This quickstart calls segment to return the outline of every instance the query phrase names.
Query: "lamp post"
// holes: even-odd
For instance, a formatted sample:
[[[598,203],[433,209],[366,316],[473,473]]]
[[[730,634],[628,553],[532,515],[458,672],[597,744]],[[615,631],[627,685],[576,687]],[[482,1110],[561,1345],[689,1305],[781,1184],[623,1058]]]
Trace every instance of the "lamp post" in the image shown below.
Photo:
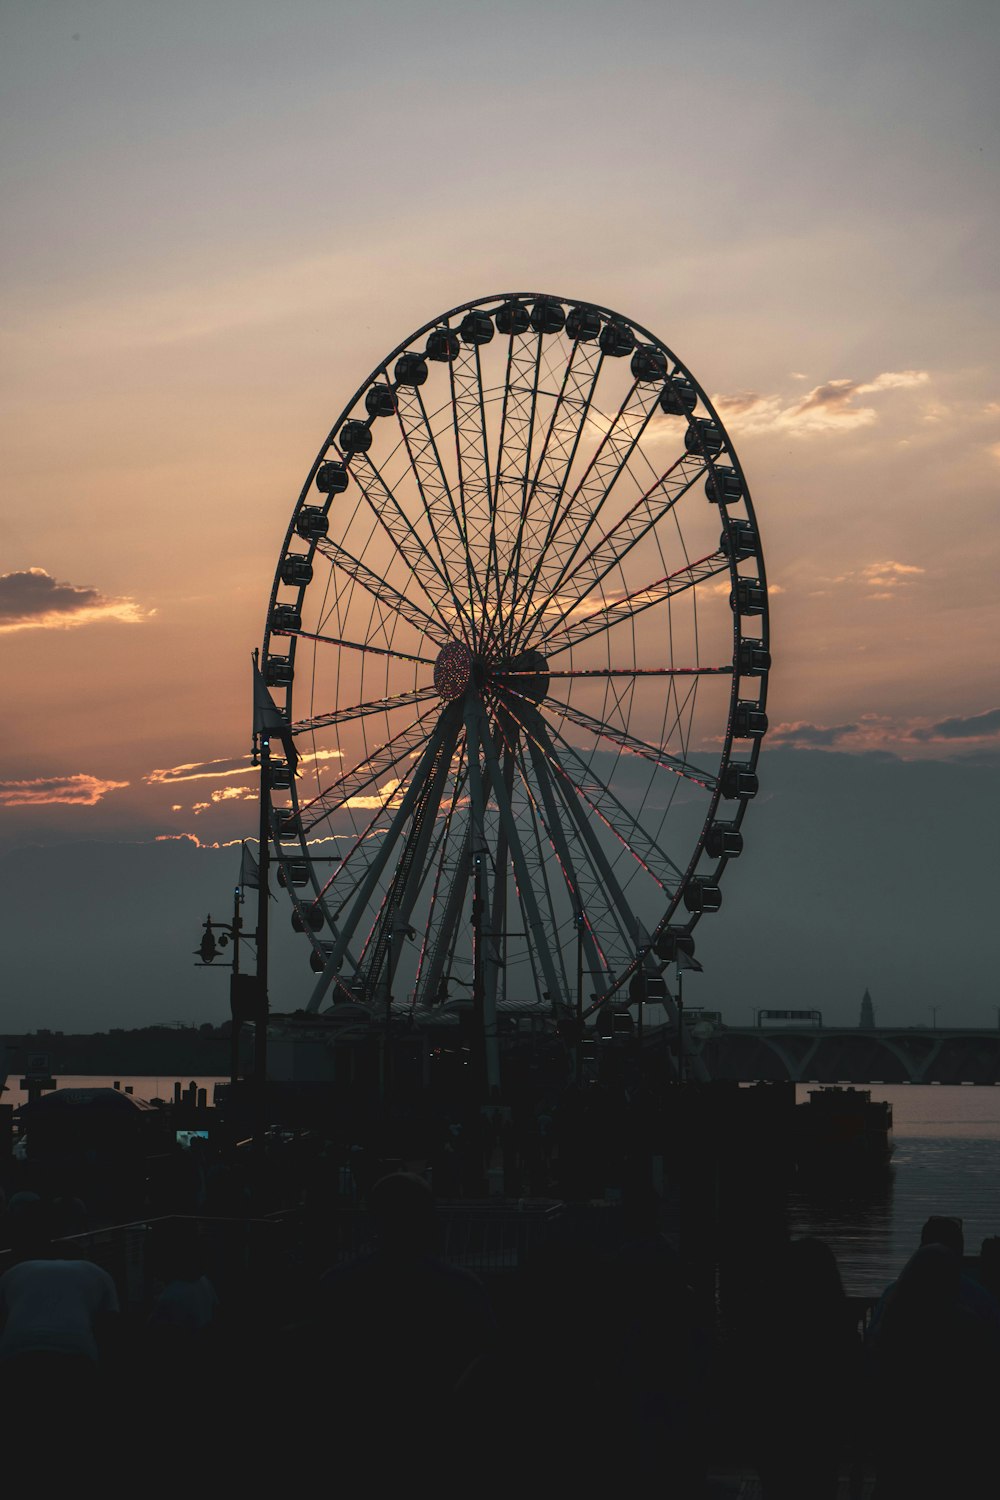
[[[203,925],[204,931],[199,948],[195,951],[201,961],[196,966],[211,966],[218,955],[218,950],[232,943],[232,958],[223,966],[231,968],[231,995],[238,992],[240,971],[240,943],[243,926],[240,910],[243,898],[243,887],[238,883],[234,889],[234,910],[231,922],[213,922],[209,913]],[[235,1013],[232,1017],[230,1039],[230,1082],[236,1084],[239,1072],[239,1026]],[[222,934],[217,945],[215,938],[216,931]]]
[[[932,1029],[937,1030],[937,1021],[936,1019],[939,1006],[931,1006],[929,1007],[932,1017]]]

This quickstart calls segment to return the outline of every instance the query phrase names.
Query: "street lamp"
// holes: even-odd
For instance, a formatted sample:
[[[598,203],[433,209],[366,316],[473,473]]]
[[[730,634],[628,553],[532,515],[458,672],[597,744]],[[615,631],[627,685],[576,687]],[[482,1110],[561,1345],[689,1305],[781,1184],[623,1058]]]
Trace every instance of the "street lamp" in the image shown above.
[[[932,1029],[937,1030],[937,1023],[936,1019],[939,1006],[929,1006],[932,1016]]]

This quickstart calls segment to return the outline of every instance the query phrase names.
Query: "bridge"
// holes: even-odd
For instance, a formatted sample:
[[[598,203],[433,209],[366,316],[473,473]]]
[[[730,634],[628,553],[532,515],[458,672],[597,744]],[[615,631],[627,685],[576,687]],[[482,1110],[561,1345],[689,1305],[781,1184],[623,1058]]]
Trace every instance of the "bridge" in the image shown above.
[[[1000,1083],[1000,1029],[907,1027],[865,1029],[816,1025],[732,1027],[717,1024],[708,1035],[699,1038],[685,1027],[685,1049],[700,1057],[712,1079],[739,1081],[788,1080],[798,1082],[867,1084],[884,1083],[994,1085]],[[705,1028],[690,1027],[694,1033]]]

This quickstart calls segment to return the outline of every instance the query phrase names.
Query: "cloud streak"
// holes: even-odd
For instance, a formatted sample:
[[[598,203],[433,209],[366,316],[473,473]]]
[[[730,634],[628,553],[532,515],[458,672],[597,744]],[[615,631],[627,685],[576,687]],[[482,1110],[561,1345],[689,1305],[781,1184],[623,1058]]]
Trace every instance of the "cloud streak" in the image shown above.
[[[187,763],[168,768],[158,768],[148,773],[144,778],[147,785],[165,784],[170,785],[203,779],[222,779],[237,776],[255,774],[258,769],[248,754],[243,756],[219,758],[201,762]],[[314,752],[307,752],[299,755],[299,763],[304,764],[343,759],[343,752],[335,749],[327,749]]]
[[[831,726],[824,726],[801,721],[776,725],[770,730],[768,738],[769,743],[786,747],[794,746],[828,747],[857,732],[859,726],[854,723]]]
[[[81,586],[59,581],[42,568],[33,567],[0,575],[0,633],[39,628],[66,629],[111,620],[131,624],[143,623],[153,612],[142,607],[133,598],[107,598],[94,586]]]
[[[116,781],[78,772],[67,776],[26,780],[0,781],[0,806],[15,807],[53,805],[93,806],[100,802],[109,792],[126,787],[131,783],[124,781]]]
[[[713,395],[712,401],[721,416],[743,434],[779,432],[799,436],[849,431],[873,425],[879,418],[875,406],[857,404],[858,397],[880,394],[888,390],[908,389],[924,385],[931,379],[927,370],[885,371],[866,383],[846,378],[832,379],[814,387],[799,398],[790,402],[782,395],[747,392]]]

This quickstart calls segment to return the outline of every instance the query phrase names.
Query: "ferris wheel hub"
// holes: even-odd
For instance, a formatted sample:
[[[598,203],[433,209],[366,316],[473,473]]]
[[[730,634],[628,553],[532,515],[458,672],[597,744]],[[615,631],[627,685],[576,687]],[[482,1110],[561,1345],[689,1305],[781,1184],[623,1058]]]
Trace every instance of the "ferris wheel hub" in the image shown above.
[[[521,653],[504,665],[497,674],[513,691],[536,702],[540,702],[548,693],[550,682],[547,659],[540,651],[533,649]]]
[[[473,656],[467,645],[460,641],[453,641],[443,647],[437,658],[433,671],[434,686],[442,698],[447,701],[457,699],[465,693],[473,677]]]

